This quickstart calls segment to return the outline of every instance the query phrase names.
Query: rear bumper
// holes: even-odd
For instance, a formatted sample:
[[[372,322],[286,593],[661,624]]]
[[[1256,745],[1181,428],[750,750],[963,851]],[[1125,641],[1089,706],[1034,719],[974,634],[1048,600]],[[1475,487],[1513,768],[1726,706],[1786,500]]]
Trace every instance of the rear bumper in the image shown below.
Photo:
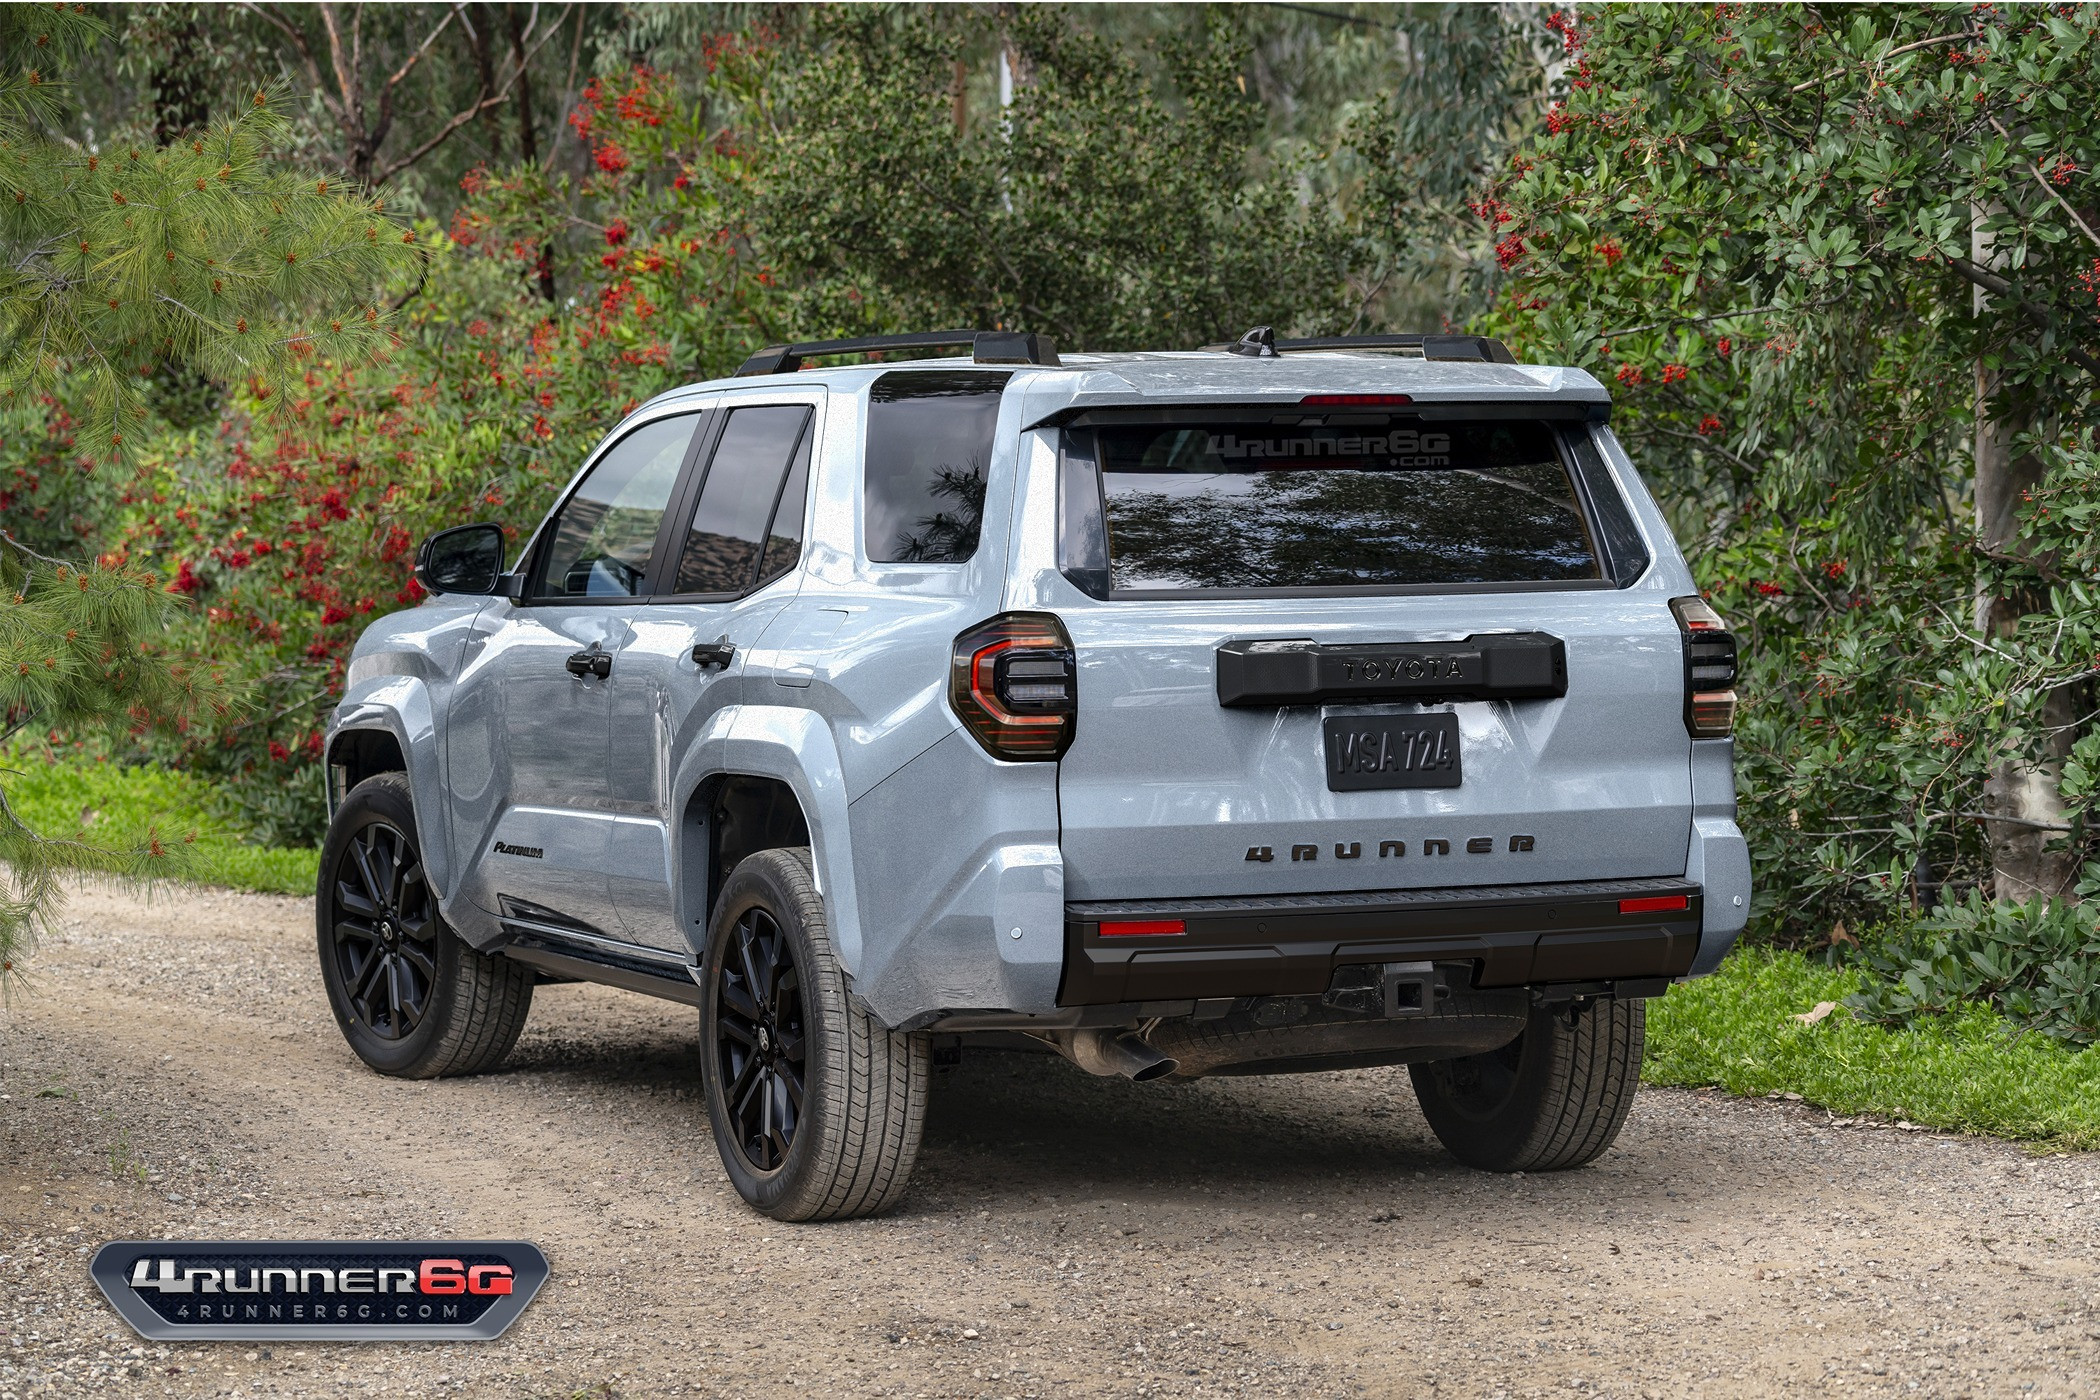
[[[1058,1005],[1083,1006],[1173,999],[1313,995],[1327,991],[1337,966],[1392,962],[1471,962],[1477,988],[1673,978],[1689,972],[1700,941],[1704,901],[1701,886],[1680,878],[1236,898],[1067,903],[1065,964]],[[1102,934],[1102,923],[1181,923],[1181,934]],[[1652,904],[1678,898],[1684,907],[1655,912]],[[1626,901],[1648,903],[1649,912],[1621,912]]]

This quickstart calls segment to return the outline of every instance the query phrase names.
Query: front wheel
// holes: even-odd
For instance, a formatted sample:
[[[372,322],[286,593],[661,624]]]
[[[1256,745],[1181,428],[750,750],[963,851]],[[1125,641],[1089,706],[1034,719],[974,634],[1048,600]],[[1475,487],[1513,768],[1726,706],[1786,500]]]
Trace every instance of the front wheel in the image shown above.
[[[1500,1172],[1561,1170],[1586,1165],[1604,1152],[1620,1133],[1637,1087],[1644,1046],[1645,1002],[1604,999],[1558,1007],[1534,1006],[1525,1029],[1511,1044],[1484,1054],[1411,1065],[1411,1075],[1424,1116],[1440,1141],[1459,1161],[1477,1169]]]
[[[349,793],[332,821],[322,849],[316,905],[318,949],[324,987],[339,1027],[355,1053],[373,1070],[396,1077],[423,1078],[469,1074],[492,1068],[508,1054],[529,1016],[535,974],[522,964],[473,950],[443,922],[423,864],[408,782],[400,773],[384,773],[362,781]]]
[[[792,1221],[843,1219],[880,1213],[901,1199],[920,1144],[930,1070],[928,1037],[892,1031],[854,1004],[832,947],[807,848],[761,851],[740,862],[725,883],[714,912],[703,971],[702,1042],[706,1098],[715,1143],[734,1186],[751,1206],[775,1218]]]

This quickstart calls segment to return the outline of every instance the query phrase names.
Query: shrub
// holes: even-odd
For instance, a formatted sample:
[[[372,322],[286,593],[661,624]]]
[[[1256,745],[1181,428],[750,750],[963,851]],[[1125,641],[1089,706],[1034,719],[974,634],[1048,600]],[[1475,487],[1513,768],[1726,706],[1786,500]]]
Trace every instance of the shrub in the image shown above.
[[[1865,1018],[1886,1023],[1907,1023],[1919,1017],[1952,1012],[1987,1002],[2015,1020],[2078,1046],[2100,1043],[2100,985],[2092,976],[2093,957],[2100,951],[2100,912],[2092,905],[2037,899],[2023,904],[1991,903],[1974,891],[1964,901],[1948,905],[1862,949],[1860,956],[1871,981],[1847,1002]]]
[[[412,573],[415,546],[433,529],[480,519],[503,523],[515,550],[596,441],[645,399],[673,385],[728,372],[756,345],[773,285],[733,218],[745,162],[702,103],[680,102],[659,75],[637,68],[618,83],[589,88],[575,125],[603,156],[585,181],[549,180],[536,171],[470,172],[448,227],[424,226],[425,279],[402,311],[392,353],[374,362],[315,364],[273,404],[265,388],[237,385],[228,417],[211,428],[160,431],[140,453],[140,475],[126,490],[116,562],[147,562],[197,605],[178,638],[199,654],[224,658],[251,698],[246,719],[195,731],[168,756],[221,784],[226,817],[272,846],[315,842],[324,820],[322,789],[313,765],[358,632],[376,616],[421,601]],[[741,69],[719,67],[725,85]]]

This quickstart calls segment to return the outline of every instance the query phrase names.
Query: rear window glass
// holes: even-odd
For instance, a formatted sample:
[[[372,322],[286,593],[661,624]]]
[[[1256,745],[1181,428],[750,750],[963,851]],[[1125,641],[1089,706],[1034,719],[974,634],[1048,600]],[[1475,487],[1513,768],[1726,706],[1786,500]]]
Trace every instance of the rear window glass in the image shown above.
[[[1431,422],[1358,416],[1342,422],[1288,423],[1273,421],[1110,425],[1068,434],[1067,457],[1098,464],[1099,499],[1105,525],[1108,581],[1115,590],[1253,589],[1568,582],[1600,579],[1599,557],[1572,478],[1549,425],[1525,421]]]
[[[1001,372],[954,370],[898,372],[882,375],[871,388],[866,455],[865,526],[867,555],[871,562],[957,563],[967,561],[976,551],[1000,397],[1011,375]]]

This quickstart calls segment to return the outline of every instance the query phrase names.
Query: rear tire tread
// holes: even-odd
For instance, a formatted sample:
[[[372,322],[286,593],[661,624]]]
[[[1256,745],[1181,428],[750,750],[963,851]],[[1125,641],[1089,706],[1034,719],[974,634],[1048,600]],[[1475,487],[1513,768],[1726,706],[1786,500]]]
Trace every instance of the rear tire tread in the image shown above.
[[[810,966],[800,968],[814,1049],[823,1056],[822,1069],[810,1076],[811,1095],[798,1136],[810,1135],[809,1146],[819,1155],[795,1169],[798,1179],[783,1197],[770,1205],[755,1203],[773,1217],[791,1221],[839,1220],[879,1214],[896,1206],[905,1192],[922,1139],[931,1068],[928,1037],[891,1031],[853,1000],[831,942],[822,899],[817,891],[808,847],[759,851],[738,866],[738,872],[762,862],[772,884],[793,896],[795,916],[813,953]]]
[[[1609,999],[1588,1003],[1568,1026],[1559,1012],[1535,1012],[1521,1074],[1535,1076],[1531,1084],[1522,1084],[1492,1125],[1463,1118],[1445,1106],[1434,1067],[1415,1065],[1413,1078],[1431,1127],[1453,1154],[1474,1167],[1501,1172],[1566,1170],[1586,1165],[1608,1150],[1623,1128],[1637,1088],[1645,1038],[1645,1002]]]

